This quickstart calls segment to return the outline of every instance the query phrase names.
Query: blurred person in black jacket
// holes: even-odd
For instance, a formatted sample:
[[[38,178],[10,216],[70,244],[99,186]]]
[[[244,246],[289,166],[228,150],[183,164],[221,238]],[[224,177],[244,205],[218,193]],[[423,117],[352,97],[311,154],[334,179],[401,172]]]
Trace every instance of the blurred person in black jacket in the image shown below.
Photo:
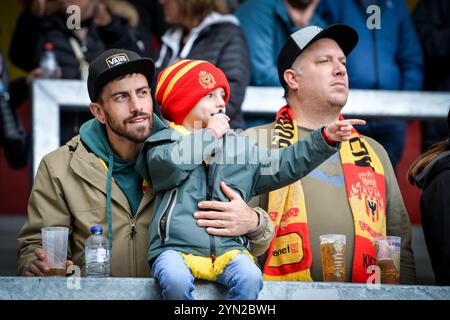
[[[417,6],[413,14],[413,20],[420,39],[424,54],[424,89],[430,91],[439,91],[450,92],[450,1],[446,0],[422,0]],[[422,121],[422,151],[427,150],[430,145],[434,143],[445,139],[447,135],[447,125],[445,120],[436,120],[432,121]]]
[[[139,20],[136,29],[140,36],[140,39],[143,43],[146,49],[145,55],[155,60],[158,58],[159,52],[161,45],[161,38],[169,27],[169,24],[165,21],[163,7],[159,2],[159,0],[126,0],[134,6],[139,14]]]
[[[9,81],[5,59],[2,51],[0,48],[0,147],[3,147],[5,156],[10,167],[17,169],[24,167],[26,165],[28,156],[28,138],[22,125],[20,118],[11,104],[9,93]]]
[[[230,125],[231,129],[245,128],[245,124],[241,110],[246,88],[250,80],[250,66],[248,46],[238,20],[235,16],[226,14],[227,6],[226,1],[214,0],[159,0],[164,8],[165,20],[173,26],[162,36],[162,45],[159,57],[156,63],[157,73],[167,66],[181,59],[205,60],[217,66],[225,73],[230,85],[230,97],[226,113],[231,118]]]
[[[125,19],[111,14],[103,2],[87,0],[33,0],[30,6],[24,9],[19,18],[12,39],[9,53],[11,61],[18,67],[28,72],[38,68],[44,49],[44,43],[49,42],[53,43],[57,60],[62,72],[61,77],[65,79],[81,79],[80,63],[71,40],[76,40],[75,46],[80,48],[85,59],[88,63],[108,48],[123,48],[143,53],[138,46],[136,38],[130,30],[128,23]],[[80,9],[80,25],[69,28],[72,14],[72,10],[66,13],[69,5],[77,5]]]
[[[44,71],[39,65],[45,51],[43,46],[48,42],[52,43],[59,70],[55,78],[72,79],[86,79],[88,64],[97,56],[109,48],[125,48],[144,55],[145,49],[139,43],[139,39],[136,32],[130,25],[128,17],[136,16],[135,9],[132,5],[125,2],[122,16],[111,14],[111,10],[103,2],[96,0],[32,0],[19,16],[11,42],[9,53],[12,63],[18,67],[28,72],[27,76],[11,83],[11,97],[12,103],[16,108],[28,99],[29,87],[34,79],[44,77]],[[79,127],[83,122],[91,118],[90,112],[66,111],[61,114],[61,143],[68,141],[74,134],[78,133]],[[76,11],[71,10],[71,5],[79,6],[79,23],[77,27]],[[105,1],[110,6],[113,1]]]
[[[411,184],[415,185],[424,190],[420,200],[421,217],[424,234],[434,273],[436,284],[450,286],[450,198],[449,194],[450,186],[450,109],[447,119],[447,139],[433,145],[418,159],[413,163],[408,173],[408,179]]]

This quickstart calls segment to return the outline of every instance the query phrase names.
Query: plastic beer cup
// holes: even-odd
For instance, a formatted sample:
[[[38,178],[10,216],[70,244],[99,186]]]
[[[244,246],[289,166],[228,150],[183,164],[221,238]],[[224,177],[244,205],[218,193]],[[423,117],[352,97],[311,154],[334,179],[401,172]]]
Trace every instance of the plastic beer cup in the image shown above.
[[[345,282],[345,258],[346,236],[341,234],[327,234],[319,237],[320,238],[321,254],[322,261],[323,281],[326,282]]]
[[[382,284],[400,284],[400,260],[401,238],[394,236],[388,236],[386,237],[375,237],[375,247],[377,255],[377,265],[380,269],[380,276]]]
[[[67,249],[68,237],[68,228],[64,227],[46,227],[41,229],[43,249],[47,252],[47,262],[50,270],[45,274],[48,276],[65,276],[66,272]]]

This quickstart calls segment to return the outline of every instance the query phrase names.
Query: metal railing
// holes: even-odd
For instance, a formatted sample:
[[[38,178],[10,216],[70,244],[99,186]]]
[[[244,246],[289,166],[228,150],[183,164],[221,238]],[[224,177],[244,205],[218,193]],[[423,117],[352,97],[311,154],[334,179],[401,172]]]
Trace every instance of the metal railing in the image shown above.
[[[77,80],[35,80],[32,87],[32,117],[31,121],[32,133],[32,175],[34,179],[40,160],[48,153],[60,147],[60,112],[66,109],[81,109],[86,110],[90,102],[85,81]],[[450,104],[450,93],[438,92],[424,92],[365,90],[350,90],[349,99],[343,110],[343,115],[349,115],[371,117],[382,117],[412,119],[431,119],[446,118]],[[282,87],[248,87],[242,107],[243,115],[252,116],[275,114],[279,108],[285,104]]]
[[[367,117],[388,118],[417,119],[437,119],[446,117],[450,106],[450,92],[401,91],[373,90],[363,90],[351,89],[348,100],[342,111],[344,115],[351,115]],[[247,114],[275,114],[286,102],[283,97],[284,92],[282,88],[272,87],[248,87],[245,96],[242,107],[243,112]]]

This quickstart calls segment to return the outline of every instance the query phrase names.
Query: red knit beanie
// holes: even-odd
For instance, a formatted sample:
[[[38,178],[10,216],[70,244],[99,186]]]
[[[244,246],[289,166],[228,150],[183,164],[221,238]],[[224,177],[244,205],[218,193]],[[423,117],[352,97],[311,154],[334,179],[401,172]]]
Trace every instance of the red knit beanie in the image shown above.
[[[225,104],[229,101],[230,89],[228,81],[223,71],[207,61],[197,60],[180,60],[174,64],[163,69],[160,73],[158,77],[156,92],[156,102],[160,105],[162,114],[164,118],[177,124],[181,124],[187,115],[199,101],[204,96],[218,88],[223,88],[225,91]]]

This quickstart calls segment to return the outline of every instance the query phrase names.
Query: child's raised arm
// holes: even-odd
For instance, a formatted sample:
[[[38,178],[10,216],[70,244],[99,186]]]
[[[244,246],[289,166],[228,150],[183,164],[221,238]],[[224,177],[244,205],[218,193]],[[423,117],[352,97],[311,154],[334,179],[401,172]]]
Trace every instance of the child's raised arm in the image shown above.
[[[268,192],[283,187],[300,179],[308,174],[338,150],[340,145],[333,146],[338,142],[349,140],[354,125],[365,124],[365,120],[355,119],[344,120],[336,121],[323,129],[319,129],[314,131],[304,139],[300,140],[286,148],[276,149],[271,149],[264,152],[258,151],[261,156],[259,160],[261,164],[254,190],[254,195]],[[275,169],[272,175],[270,168]]]

